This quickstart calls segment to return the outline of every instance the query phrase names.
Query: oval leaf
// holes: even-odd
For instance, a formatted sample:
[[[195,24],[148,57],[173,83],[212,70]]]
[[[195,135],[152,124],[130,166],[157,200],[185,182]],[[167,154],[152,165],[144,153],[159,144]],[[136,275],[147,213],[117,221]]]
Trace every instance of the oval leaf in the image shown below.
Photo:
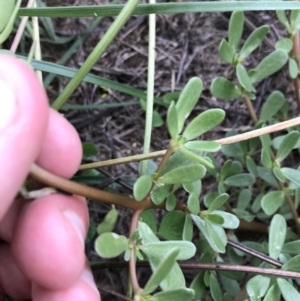
[[[240,60],[243,60],[251,53],[260,45],[267,34],[269,30],[269,26],[265,25],[258,28],[257,28],[253,31],[245,42],[240,52]]]
[[[277,159],[280,161],[284,160],[290,153],[298,141],[299,137],[299,132],[297,131],[292,131],[287,135],[286,135],[280,145],[276,155]]]
[[[285,98],[283,94],[281,92],[277,91],[273,91],[268,97],[262,107],[261,113],[260,114],[259,121],[268,121],[278,112],[285,102]]]
[[[248,282],[247,281],[246,288],[247,292],[251,300],[258,300],[265,295],[268,289],[270,282],[270,277],[263,276],[259,275],[252,277]]]
[[[105,216],[102,222],[98,225],[97,230],[98,234],[100,235],[107,232],[111,232],[114,228],[116,224],[118,217],[118,210],[114,209],[111,209]]]
[[[185,217],[185,221],[182,235],[182,239],[186,241],[191,241],[193,237],[193,224],[192,219],[190,214],[186,214]]]
[[[205,219],[214,224],[218,225],[222,225],[224,222],[224,218],[221,216],[217,214],[213,214],[215,213],[211,214],[207,214],[205,215]]]
[[[169,211],[173,211],[175,209],[177,202],[177,200],[174,194],[175,193],[170,192],[172,193],[169,193],[169,194],[166,201],[166,210]]]
[[[230,46],[228,42],[224,39],[221,42],[219,49],[219,55],[221,59],[230,64],[232,64],[235,56],[235,54],[233,50]]]
[[[270,227],[269,238],[269,246],[268,244],[269,250],[269,256],[275,259],[278,259],[280,253],[286,237],[286,232],[287,228],[285,219],[282,215],[276,214],[272,219]]]
[[[300,171],[290,168],[288,168],[284,167],[286,168],[281,168],[281,171],[286,178],[292,182],[292,183],[298,187],[300,187]]]
[[[176,168],[165,174],[161,177],[159,179],[162,183],[169,184],[178,184],[190,182],[193,182],[204,177],[206,170],[204,166],[199,164],[195,164],[193,165],[189,165],[183,166]]]
[[[188,210],[192,213],[197,215],[198,214],[200,210],[200,206],[198,198],[195,194],[190,194],[188,199],[187,206]]]
[[[271,191],[264,195],[261,200],[261,206],[264,212],[268,215],[273,215],[279,208],[283,203],[284,199],[284,193],[281,191]]]
[[[243,30],[244,24],[244,12],[242,11],[236,11],[232,13],[229,23],[228,36],[228,42],[232,49],[235,51],[237,50],[240,42]]]
[[[202,113],[191,121],[186,128],[182,135],[186,138],[187,141],[192,140],[198,137],[207,132],[218,125],[224,120],[225,116],[225,112],[221,109],[209,109]]]
[[[235,99],[241,96],[242,95],[241,91],[238,86],[237,86],[233,83],[227,79],[223,77],[218,77],[213,80],[213,81],[210,88],[212,95],[220,99],[224,100],[228,100]]]
[[[214,301],[222,301],[222,294],[218,281],[216,277],[213,273],[210,273],[210,280],[209,285],[212,297],[213,297]]]
[[[284,38],[280,39],[280,40],[276,42],[275,47],[276,49],[280,49],[284,50],[287,54],[289,54],[293,47],[293,41],[291,39],[287,38]]]
[[[148,175],[144,175],[140,177],[139,177],[137,181],[135,183],[133,188],[133,192],[134,198],[138,201],[140,201],[144,199],[149,193],[151,189],[152,185],[152,180],[150,176]]]
[[[160,263],[157,267],[148,281],[144,289],[145,293],[145,294],[149,294],[153,292],[160,284],[163,280],[169,273],[173,267],[176,261],[176,259],[179,253],[178,249],[174,248],[174,249],[169,250],[163,258]]]
[[[294,288],[292,284],[291,284],[286,280],[281,278],[277,278],[277,283],[281,292],[281,293],[286,301],[291,301],[300,300],[300,295],[296,289]]]
[[[295,59],[291,58],[289,58],[288,65],[289,69],[289,73],[292,79],[293,77],[293,79],[297,78],[298,74],[298,65]]]
[[[173,139],[177,139],[179,133],[178,128],[178,116],[176,107],[174,101],[172,101],[169,107],[167,115],[167,124],[170,135]]]
[[[97,238],[95,242],[95,249],[98,255],[104,258],[111,258],[119,256],[122,253],[128,248],[128,241],[126,237],[125,236],[121,236],[115,233],[104,233]]]
[[[218,209],[219,208],[228,200],[229,196],[227,193],[224,193],[219,195],[212,201],[213,202],[209,205],[208,210],[209,212],[213,212],[213,211]]]
[[[279,49],[280,50],[276,50],[263,59],[255,69],[255,72],[251,78],[252,83],[255,83],[260,81],[264,79],[273,74],[282,68],[286,63],[288,59],[288,55],[284,51]]]
[[[219,150],[220,150],[221,146],[218,142],[210,141],[189,141],[185,143],[184,146],[189,149],[201,151],[208,152],[215,152]]]
[[[178,119],[178,132],[180,133],[182,130],[186,119],[194,108],[199,99],[200,96],[202,92],[203,84],[200,78],[196,77],[192,77],[189,81],[184,88],[180,95],[178,100],[176,104],[177,115]]]
[[[245,174],[239,174],[229,177],[225,179],[224,184],[233,187],[244,187],[249,186],[255,183],[255,178],[253,175],[244,173]]]
[[[286,262],[284,264],[282,267],[283,270],[298,272],[300,272],[300,254],[298,254],[298,255],[290,259]]]
[[[180,288],[180,289],[164,291],[165,292],[160,292],[156,294],[151,297],[151,301],[164,301],[168,300],[177,301],[182,301],[182,300],[186,301],[190,301],[193,299],[194,295],[194,290],[186,288]]]
[[[224,211],[219,211],[217,210],[213,212],[223,217],[224,221],[225,222],[221,225],[223,228],[230,229],[237,229],[240,223],[240,221],[235,215]]]
[[[248,92],[255,92],[255,88],[252,85],[251,80],[246,70],[242,64],[237,64],[236,69],[236,71],[237,77],[241,86]]]

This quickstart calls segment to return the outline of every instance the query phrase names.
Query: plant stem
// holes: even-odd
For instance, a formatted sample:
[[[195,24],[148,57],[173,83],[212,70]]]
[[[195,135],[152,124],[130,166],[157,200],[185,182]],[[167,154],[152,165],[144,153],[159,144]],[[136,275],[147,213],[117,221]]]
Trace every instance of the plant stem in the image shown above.
[[[156,18],[155,14],[149,14],[149,31],[148,54],[148,68],[147,91],[147,97],[146,112],[145,129],[143,151],[144,154],[148,154],[150,151],[151,137],[153,117],[154,92],[155,70],[155,51],[156,29]],[[145,160],[142,162],[141,173],[143,175],[147,174],[148,161]],[[156,0],[150,0],[149,3],[154,4]]]
[[[258,121],[258,119],[255,111],[253,107],[252,103],[250,99],[247,95],[243,95],[243,100],[248,110],[250,116],[254,124],[256,124]]]
[[[113,23],[100,41],[90,54],[84,63],[75,75],[70,81],[65,88],[52,105],[53,109],[59,110],[64,103],[65,103],[87,74],[95,64],[104,52],[121,29],[132,13],[137,4],[138,4],[139,0],[129,0]]]
[[[173,149],[170,145],[169,147],[165,153],[161,161],[160,162],[158,167],[156,171],[157,176],[159,176],[161,173],[165,165],[169,159],[170,157],[173,153]]]
[[[298,67],[299,70],[300,66],[300,32],[298,31],[293,41],[293,56],[295,59],[297,63]],[[298,75],[294,80],[295,93],[296,103],[297,101],[298,112],[300,112],[300,81],[298,77]]]
[[[254,138],[263,135],[279,131],[288,128],[295,126],[300,124],[300,116],[292,119],[272,125],[241,134],[220,139],[214,141],[222,144],[220,145],[225,145],[234,143]],[[80,165],[79,170],[83,170],[101,167],[121,164],[125,164],[131,162],[136,162],[141,161],[145,159],[150,159],[162,157],[164,156],[167,150],[163,150],[145,154],[141,154],[110,160]]]

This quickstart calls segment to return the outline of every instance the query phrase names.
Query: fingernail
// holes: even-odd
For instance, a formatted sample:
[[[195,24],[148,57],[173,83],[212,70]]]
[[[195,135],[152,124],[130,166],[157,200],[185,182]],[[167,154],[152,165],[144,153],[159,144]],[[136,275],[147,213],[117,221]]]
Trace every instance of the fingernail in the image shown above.
[[[84,245],[85,229],[82,219],[74,212],[70,210],[65,210],[63,214],[64,214],[66,218],[70,221],[77,232],[79,236],[82,243],[82,245]]]
[[[10,123],[13,118],[15,113],[16,103],[16,99],[14,94],[10,86],[4,81],[0,79],[0,130],[6,127]]]
[[[90,285],[92,288],[96,290],[99,295],[99,292],[97,288],[92,274],[90,270],[86,269],[82,272],[81,277],[81,279]]]

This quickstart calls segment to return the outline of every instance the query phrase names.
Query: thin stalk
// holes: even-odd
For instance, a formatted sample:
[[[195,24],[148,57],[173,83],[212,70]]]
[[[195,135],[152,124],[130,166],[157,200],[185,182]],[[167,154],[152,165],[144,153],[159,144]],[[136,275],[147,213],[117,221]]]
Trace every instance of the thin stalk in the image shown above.
[[[272,125],[241,134],[220,139],[214,141],[222,144],[220,145],[225,145],[234,143],[250,139],[282,130],[288,128],[295,126],[300,124],[300,116],[292,119]],[[115,165],[141,161],[147,159],[152,159],[162,157],[164,156],[167,150],[162,150],[160,151],[152,152],[148,154],[141,154],[110,160],[80,165],[79,170],[83,170],[95,168]]]
[[[138,4],[139,0],[129,0],[113,23],[100,41],[90,54],[84,63],[75,75],[70,81],[65,88],[51,106],[58,111],[61,107],[68,99],[81,82],[98,60],[110,44],[121,29],[132,13],[137,4]]]
[[[134,294],[138,294],[141,289],[139,285],[136,270],[136,262],[135,245],[131,250],[129,263],[129,267],[131,282]],[[134,212],[131,219],[130,232],[129,238],[132,234],[138,227],[138,223],[140,215],[142,212],[142,210],[138,210]]]
[[[161,173],[165,165],[166,164],[170,157],[173,153],[174,152],[172,147],[170,145],[169,147],[165,153],[161,161],[160,162],[158,167],[156,171],[157,176],[159,176]]]
[[[11,52],[15,53],[17,49],[24,31],[25,27],[29,17],[27,16],[21,18],[21,21],[17,31],[10,49]],[[27,8],[28,8],[32,7],[35,0],[29,0],[27,4]]]
[[[39,25],[38,21],[38,17],[32,17],[33,31],[33,40],[35,44],[34,52],[34,56],[36,60],[41,61],[42,59],[41,49],[40,40]],[[41,83],[43,83],[42,71],[36,70],[36,74]],[[33,6],[33,7],[37,7],[36,1],[34,1]]]
[[[295,59],[297,63],[298,67],[299,70],[300,66],[300,32],[298,31],[293,41],[293,48],[292,53],[293,51],[293,56]],[[298,77],[298,76],[294,79],[295,95],[296,101],[298,109],[298,112],[300,112],[300,81]]]
[[[149,14],[149,32],[148,55],[148,68],[147,91],[147,97],[146,112],[145,129],[144,138],[143,153],[147,155],[150,151],[151,137],[153,117],[154,92],[155,70],[155,51],[156,29],[156,18],[155,14]],[[141,172],[142,175],[148,174],[147,173],[148,160],[144,160],[142,163]],[[149,3],[154,4],[156,0],[150,0]]]
[[[250,116],[254,124],[256,124],[258,121],[258,119],[255,111],[253,107],[252,103],[250,99],[247,95],[243,95],[243,100],[248,110]]]

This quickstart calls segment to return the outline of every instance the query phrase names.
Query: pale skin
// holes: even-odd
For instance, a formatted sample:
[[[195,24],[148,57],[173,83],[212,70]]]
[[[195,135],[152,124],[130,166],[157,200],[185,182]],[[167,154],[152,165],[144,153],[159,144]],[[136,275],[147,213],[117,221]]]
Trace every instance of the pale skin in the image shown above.
[[[62,115],[50,109],[45,91],[32,70],[27,64],[11,56],[0,55],[0,301],[7,295],[16,300],[53,301],[99,301],[100,297],[84,254],[84,238],[87,232],[89,219],[88,212],[85,200],[80,197],[57,194],[48,195],[32,201],[15,198],[28,173],[33,162],[59,176],[70,178],[77,170],[81,160],[81,144],[77,133]]]

